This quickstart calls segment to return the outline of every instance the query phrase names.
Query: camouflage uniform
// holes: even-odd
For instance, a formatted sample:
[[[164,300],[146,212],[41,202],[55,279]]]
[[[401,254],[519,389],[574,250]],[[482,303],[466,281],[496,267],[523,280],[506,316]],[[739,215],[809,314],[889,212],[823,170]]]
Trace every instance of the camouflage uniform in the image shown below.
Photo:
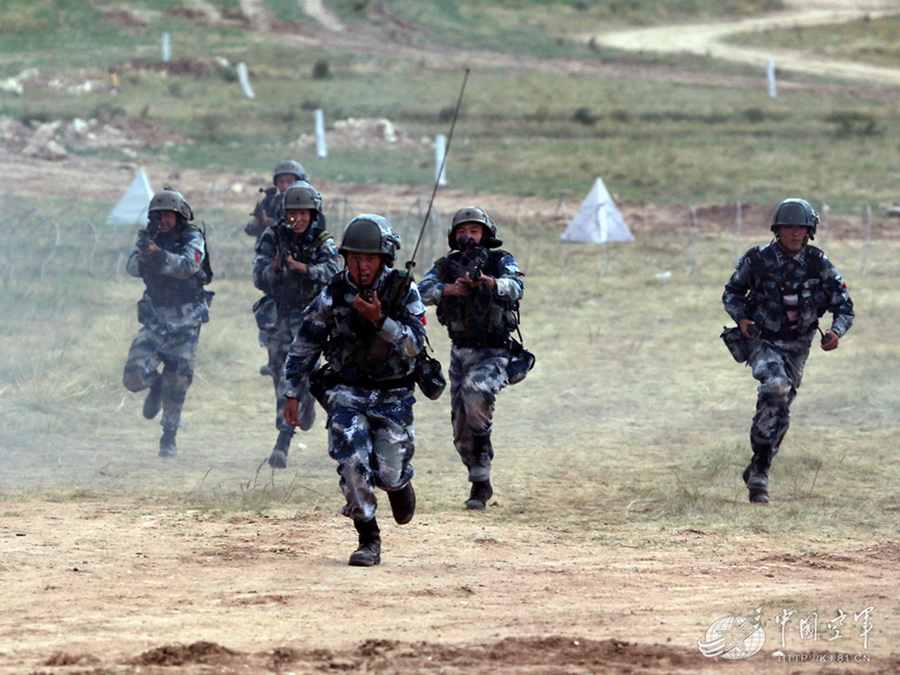
[[[345,270],[334,277],[305,313],[290,349],[285,367],[288,383],[285,394],[296,399],[304,388],[320,354],[324,355],[332,374],[326,397],[328,415],[329,455],[337,461],[341,489],[346,500],[342,513],[358,523],[373,522],[377,505],[375,487],[398,492],[414,476],[411,461],[414,451],[413,403],[415,357],[425,344],[424,309],[415,286],[411,284],[404,298],[388,315],[379,330],[353,307],[354,298],[360,291]],[[396,273],[386,266],[372,286],[379,296]]]
[[[840,338],[850,329],[854,318],[853,304],[842,277],[820,249],[806,244],[793,258],[776,241],[764,247],[751,249],[739,260],[723,294],[724,309],[736,322],[751,319],[762,331],[758,339],[747,340],[748,362],[754,378],[759,381],[757,405],[750,431],[753,460],[745,473],[745,483],[753,466],[763,467],[766,472],[790,425],[790,407],[799,389],[806,360],[821,317],[827,311],[834,315],[830,330]]]
[[[257,247],[263,234],[269,229],[265,224],[265,218],[270,218],[276,223],[280,220],[283,215],[281,208],[282,194],[278,192],[277,187],[270,187],[265,190],[263,198],[259,200],[251,213],[251,220],[244,226],[244,231],[247,235],[256,237]]]
[[[147,263],[138,259],[139,249],[136,244],[125,265],[129,274],[143,279],[147,289],[138,304],[138,318],[142,326],[130,348],[124,370],[123,383],[128,390],[135,392],[159,385],[163,413],[161,423],[162,427],[173,432],[178,427],[187,390],[192,382],[201,325],[209,320],[209,302],[213,294],[202,287],[209,280],[201,264],[206,254],[204,237],[197,227],[186,225],[156,235],[154,242],[166,252]],[[162,375],[157,372],[161,362],[163,366]]]
[[[496,279],[497,289],[494,293],[484,284],[472,289],[466,297],[443,297],[446,285],[465,275],[465,269],[460,267],[462,252],[455,251],[438,260],[418,285],[424,305],[437,305],[439,321],[447,327],[452,343],[449,373],[451,385],[451,416],[454,444],[473,484],[489,481],[493,450],[491,439],[492,420],[497,393],[509,383],[506,369],[511,355],[508,347],[510,334],[517,326],[515,310],[524,293],[524,281],[516,260],[510,253],[498,249],[484,250],[483,273]]]
[[[254,285],[271,298],[275,311],[274,322],[265,332],[269,361],[276,397],[276,428],[293,436],[294,428],[283,418],[285,399],[283,392],[285,385],[283,367],[290,345],[299,328],[303,312],[309,304],[339,270],[339,256],[332,237],[319,227],[317,219],[301,234],[294,233],[287,222],[283,220],[263,234],[257,246],[254,264]],[[305,275],[288,269],[284,262],[280,271],[275,271],[272,265],[281,248],[291,251],[292,258],[309,266],[309,273]],[[307,390],[298,391],[304,423],[301,428],[310,429],[315,417],[315,402]]]

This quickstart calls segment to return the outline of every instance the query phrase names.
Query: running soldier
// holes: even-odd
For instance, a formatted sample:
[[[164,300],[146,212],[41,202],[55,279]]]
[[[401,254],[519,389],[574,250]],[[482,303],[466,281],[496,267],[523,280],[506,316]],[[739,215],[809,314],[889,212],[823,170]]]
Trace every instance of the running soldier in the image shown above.
[[[245,234],[256,237],[255,245],[257,248],[264,233],[284,216],[282,205],[284,192],[296,181],[308,181],[309,177],[303,166],[294,160],[283,160],[275,168],[273,172],[272,186],[264,190],[260,188],[264,195],[257,203],[251,215],[251,219],[244,227]],[[257,320],[259,330],[258,339],[261,347],[266,347],[266,332],[271,330],[275,320],[274,302],[264,298],[254,306],[254,314]],[[260,375],[276,376],[267,363],[259,369]],[[320,226],[324,229],[324,218],[322,216]]]
[[[510,383],[508,368],[512,355],[511,333],[517,328],[518,302],[524,295],[524,281],[515,258],[509,253],[498,248],[503,244],[497,237],[497,227],[487,213],[479,207],[468,206],[455,213],[448,235],[450,253],[437,261],[418,286],[424,304],[437,306],[438,319],[448,330],[452,343],[449,372],[451,387],[451,417],[454,445],[467,470],[471,488],[466,507],[473,510],[484,510],[493,494],[490,475],[494,452],[491,439],[492,423],[497,393]]]
[[[268,366],[272,376],[276,399],[276,425],[278,436],[268,461],[273,468],[285,468],[294,428],[284,417],[284,363],[290,346],[299,327],[303,311],[339,270],[339,256],[332,237],[321,225],[322,202],[318,191],[305,181],[297,181],[283,193],[282,204],[283,218],[264,232],[257,246],[254,264],[254,284],[270,299],[274,309],[274,320],[265,331],[265,340],[268,352]],[[300,403],[300,429],[307,430],[313,426],[315,419],[315,401],[304,385],[295,393]]]
[[[399,524],[410,523],[415,511],[415,494],[411,481],[414,473],[411,462],[414,452],[413,412],[416,357],[425,344],[424,309],[415,286],[391,268],[401,241],[386,217],[362,213],[346,226],[339,251],[345,260],[345,269],[333,278],[305,313],[286,361],[287,391],[286,419],[292,424],[300,425],[300,398],[312,373],[314,393],[328,413],[329,455],[337,461],[341,489],[346,501],[342,514],[352,519],[358,534],[358,547],[349,557],[349,565],[366,567],[381,563],[381,534],[376,518],[377,501],[375,487],[387,491],[394,519]],[[318,357],[324,353],[327,365],[313,373]]]
[[[838,349],[840,339],[851,327],[854,317],[853,304],[842,277],[821,250],[807,243],[815,237],[819,218],[809,203],[801,199],[786,199],[777,208],[770,223],[775,239],[768,246],[752,248],[738,261],[735,271],[726,285],[723,300],[725,311],[737,322],[754,379],[759,381],[756,411],[750,430],[751,460],[743,475],[751,503],[769,503],[768,477],[770,466],[790,425],[790,407],[798,391],[811,345],[817,330],[822,334],[821,347],[825,352]],[[818,321],[826,311],[832,314],[831,328],[822,333]]]
[[[278,222],[283,215],[281,209],[284,192],[294,183],[298,181],[308,181],[309,177],[305,169],[300,163],[293,160],[283,160],[275,168],[273,174],[273,186],[264,190],[264,196],[259,200],[251,214],[251,220],[245,225],[244,230],[247,235],[256,237],[257,244],[266,230]]]
[[[209,306],[213,293],[203,289],[212,276],[206,252],[204,235],[199,228],[188,223],[195,217],[191,208],[180,192],[167,188],[151,197],[147,228],[141,232],[125,266],[129,274],[143,279],[146,289],[138,305],[138,318],[142,326],[130,347],[123,373],[123,384],[129,391],[136,392],[149,388],[143,407],[144,418],[153,419],[163,409],[161,423],[163,430],[159,445],[159,457],[173,457],[177,454],[176,437],[186,393],[193,379],[201,325],[209,320]]]

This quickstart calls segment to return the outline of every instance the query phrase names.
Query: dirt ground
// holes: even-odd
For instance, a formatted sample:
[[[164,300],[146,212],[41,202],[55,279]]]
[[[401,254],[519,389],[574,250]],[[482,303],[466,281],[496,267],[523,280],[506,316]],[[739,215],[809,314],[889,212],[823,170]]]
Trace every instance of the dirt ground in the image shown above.
[[[900,547],[894,544],[855,550],[786,554],[751,541],[692,530],[654,534],[640,545],[599,545],[586,538],[559,536],[542,528],[498,528],[487,514],[421,515],[405,528],[385,524],[383,564],[370,569],[348,567],[345,559],[353,547],[353,533],[343,516],[325,513],[297,521],[290,513],[211,519],[200,512],[169,510],[125,500],[81,503],[0,502],[2,553],[0,673],[187,673],[262,672],[617,673],[758,672],[762,666],[777,672],[819,672],[823,663],[801,662],[803,642],[790,632],[782,648],[774,608],[767,608],[763,653],[742,661],[703,657],[697,645],[713,622],[730,614],[729,608],[776,591],[779,596],[815,597],[818,607],[857,612],[895,596]],[[890,652],[898,636],[876,612],[871,621],[879,630],[865,650],[857,626],[848,618],[841,649],[830,649],[826,641],[806,644],[816,659],[831,659],[826,672],[896,673],[900,657]]]

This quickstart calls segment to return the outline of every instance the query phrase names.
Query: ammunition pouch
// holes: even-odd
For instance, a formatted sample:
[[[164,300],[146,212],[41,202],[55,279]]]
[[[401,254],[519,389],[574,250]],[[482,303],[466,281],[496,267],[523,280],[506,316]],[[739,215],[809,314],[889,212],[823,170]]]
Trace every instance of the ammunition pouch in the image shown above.
[[[748,360],[748,349],[747,342],[741,332],[739,327],[723,327],[723,331],[720,335],[725,344],[735,361],[742,364]]]
[[[443,392],[446,386],[446,380],[442,372],[441,362],[427,354],[426,349],[419,352],[416,358],[414,374],[415,381],[424,395],[431,400],[437,400]]]
[[[509,361],[506,368],[509,384],[516,384],[524,380],[530,370],[534,367],[536,360],[535,355],[524,347],[521,343],[510,337],[508,347],[511,353]]]
[[[327,411],[327,393],[339,383],[340,378],[331,367],[329,364],[325,364],[320,367],[312,371],[309,377],[309,389],[310,393],[323,408]]]
[[[277,321],[277,303],[273,297],[266,295],[257,300],[253,305],[252,309],[258,328],[263,331],[270,331],[275,328]]]
[[[152,302],[148,297],[144,296],[137,303],[137,316],[138,320],[141,325],[149,326],[155,322],[157,314]]]

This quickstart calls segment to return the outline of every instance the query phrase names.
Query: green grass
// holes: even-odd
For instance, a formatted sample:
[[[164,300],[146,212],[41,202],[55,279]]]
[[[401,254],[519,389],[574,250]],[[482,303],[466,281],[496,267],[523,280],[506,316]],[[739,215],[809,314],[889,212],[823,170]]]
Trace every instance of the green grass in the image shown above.
[[[900,350],[883,336],[895,313],[899,246],[890,239],[869,247],[863,272],[863,242],[828,237],[825,248],[850,285],[858,312],[857,324],[834,354],[814,350],[794,409],[794,424],[772,473],[773,504],[769,509],[750,508],[739,476],[749,457],[746,435],[755,400],[755,383],[746,369],[732,362],[717,336],[727,319],[720,305],[721,288],[730,273],[735,242],[728,235],[704,235],[694,244],[695,272],[686,274],[692,250],[687,235],[639,232],[639,242],[611,248],[558,246],[555,229],[537,225],[527,212],[502,222],[502,236],[528,273],[522,329],[539,362],[529,378],[499,395],[495,429],[497,500],[491,519],[514,526],[541,525],[561,538],[611,537],[640,546],[664,534],[692,530],[718,535],[741,531],[775,539],[868,541],[894,537],[900,463],[893,451],[900,437],[895,412],[900,405],[895,379]],[[211,322],[203,327],[197,375],[186,404],[179,459],[164,464],[155,456],[159,426],[140,417],[142,397],[120,387],[122,363],[137,326],[134,305],[142,290],[139,280],[116,276],[112,249],[131,246],[119,232],[106,229],[97,248],[107,260],[88,275],[84,261],[90,242],[67,230],[61,242],[81,264],[49,268],[42,280],[38,275],[47,240],[24,236],[17,244],[23,262],[14,276],[4,276],[0,307],[5,320],[0,336],[0,494],[15,499],[81,499],[111,494],[137,494],[150,501],[200,509],[213,515],[288,508],[298,519],[342,503],[321,420],[314,430],[300,436],[289,471],[274,473],[263,463],[274,440],[271,382],[256,373],[264,359],[249,308],[258,295],[247,280],[248,241],[212,229],[218,268]],[[417,484],[423,512],[456,513],[468,489],[451,441],[447,398],[417,403]],[[446,367],[448,341],[433,316],[429,322],[432,343]],[[741,251],[764,237],[737,241]],[[655,273],[669,270],[672,277],[660,280]]]
[[[862,61],[886,67],[897,67],[900,62],[900,15],[873,19],[869,18],[838,25],[787,28],[735,35],[729,41],[739,44],[768,46],[806,51],[832,58]]]
[[[841,87],[802,81],[774,101],[767,98],[762,75],[754,70],[695,57],[645,57],[647,66],[672,72],[672,81],[610,75],[548,73],[502,62],[472,69],[448,165],[455,186],[555,198],[600,174],[622,199],[662,202],[778,201],[788,180],[791,190],[846,208],[865,202],[886,204],[895,198],[895,175],[889,170],[900,148],[900,126],[895,99],[864,83],[856,83],[852,98]],[[258,170],[298,136],[313,132],[313,109],[323,108],[328,124],[349,117],[387,117],[412,136],[430,138],[446,132],[462,80],[461,66],[434,70],[392,54],[376,57],[327,45],[312,47],[267,38],[234,26],[214,27],[172,11],[179,2],[135,2],[146,25],[122,27],[90,4],[45,0],[34,3],[11,3],[1,15],[17,28],[16,40],[0,38],[0,71],[11,76],[33,66],[74,81],[109,82],[109,69],[120,71],[121,92],[113,98],[106,89],[81,95],[48,88],[0,98],[0,113],[25,121],[82,118],[119,114],[144,118],[170,128],[192,141],[171,147],[150,147],[141,153],[188,168],[221,166],[240,171]],[[565,54],[550,54],[558,42],[541,22],[578,20],[602,24],[613,4],[626,22],[670,19],[671,3],[557,3],[389,3],[385,5],[430,27],[427,39],[533,57],[570,55],[587,60],[614,62],[622,55],[596,53],[567,44]],[[316,163],[315,175],[326,179],[369,180],[426,186],[433,180],[433,154],[428,147],[398,151],[372,145],[330,150],[328,161]],[[173,34],[173,59],[225,58],[231,65],[214,67],[203,77],[130,67],[135,58],[158,66],[161,31]],[[330,3],[348,21],[368,22],[374,10],[367,2]],[[880,40],[897,23],[879,19],[852,28],[861,40]],[[231,68],[240,60],[248,63],[257,100],[243,98]],[[719,3],[693,1],[684,16],[707,16]],[[771,3],[732,3],[723,11],[754,12]],[[314,63],[328,63],[330,78],[311,79]],[[128,158],[121,151],[89,151],[117,162]],[[532,30],[543,35],[532,50],[516,43],[532,41]],[[743,76],[756,78],[760,86],[748,90]],[[281,4],[271,6],[278,14],[288,12]],[[314,161],[308,148],[301,159]]]

